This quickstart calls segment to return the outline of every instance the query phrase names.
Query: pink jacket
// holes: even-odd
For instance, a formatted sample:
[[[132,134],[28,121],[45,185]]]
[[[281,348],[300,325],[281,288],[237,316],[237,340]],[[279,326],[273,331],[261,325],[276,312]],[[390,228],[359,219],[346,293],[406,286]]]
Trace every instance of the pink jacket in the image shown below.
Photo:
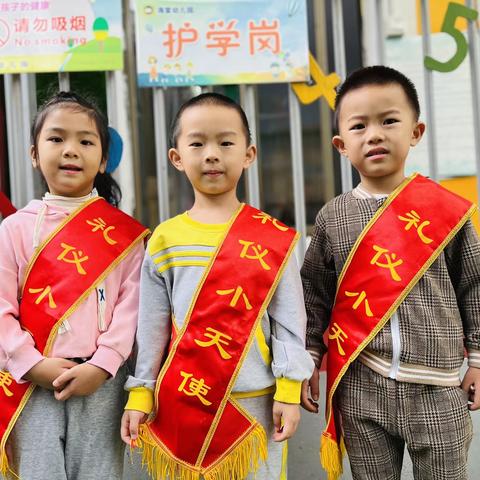
[[[92,292],[62,326],[55,340],[50,356],[66,358],[90,358],[89,363],[102,368],[114,376],[119,368],[129,356],[132,348],[137,322],[139,277],[144,250],[142,241],[108,276],[103,283],[105,301],[100,301],[98,288]],[[28,262],[34,251],[34,245],[42,242],[59,224],[71,210],[34,199],[25,207],[3,221],[0,226],[0,369],[8,370],[17,382],[22,382],[22,376],[44,357],[35,347],[33,340],[29,333],[21,329],[18,321],[20,289]]]

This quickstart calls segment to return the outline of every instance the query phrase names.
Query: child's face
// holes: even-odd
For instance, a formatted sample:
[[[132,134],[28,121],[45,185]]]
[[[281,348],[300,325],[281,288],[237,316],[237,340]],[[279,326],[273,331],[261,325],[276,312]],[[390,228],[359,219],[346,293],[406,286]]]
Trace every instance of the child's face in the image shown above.
[[[334,145],[342,155],[346,156],[359,173],[363,182],[367,179],[371,182],[384,181],[389,178],[400,183],[404,176],[404,166],[410,147],[416,145],[422,137],[425,127],[423,123],[417,121],[413,110],[402,87],[396,83],[385,85],[368,85],[348,92],[342,100],[340,105],[339,124],[339,135],[335,136],[332,141]]]
[[[38,137],[37,148],[31,147],[31,157],[34,168],[39,168],[52,194],[73,197],[79,197],[89,194],[93,188],[94,180],[98,172],[104,173],[106,161],[102,159],[102,148],[99,134],[94,121],[85,113],[66,107],[59,107],[52,110],[47,116]]]
[[[179,171],[184,171],[193,187],[196,196],[215,196],[227,194],[236,194],[236,187],[243,171],[256,159],[256,148],[252,145],[248,146],[240,116],[235,109],[223,106],[203,104],[190,107],[183,112],[180,119],[180,131],[177,141],[177,147],[170,149],[169,154],[170,161]]]

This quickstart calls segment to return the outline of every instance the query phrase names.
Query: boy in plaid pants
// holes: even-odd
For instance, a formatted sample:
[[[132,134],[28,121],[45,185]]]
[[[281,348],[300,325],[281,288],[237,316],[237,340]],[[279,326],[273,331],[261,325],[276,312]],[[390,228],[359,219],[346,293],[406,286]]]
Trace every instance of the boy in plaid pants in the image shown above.
[[[361,182],[356,188],[335,198],[323,207],[317,217],[311,243],[306,254],[302,275],[308,320],[306,345],[317,365],[312,377],[303,387],[302,404],[308,411],[317,412],[320,362],[327,351],[322,335],[328,335],[327,399],[327,427],[322,437],[321,458],[331,480],[341,474],[341,443],[344,438],[354,479],[383,480],[400,479],[405,444],[412,460],[415,479],[467,479],[467,452],[473,435],[469,410],[480,408],[480,244],[469,217],[474,209],[467,202],[420,175],[405,179],[404,168],[409,149],[421,140],[426,125],[419,121],[419,103],[414,85],[402,73],[387,67],[375,66],[361,69],[351,74],[339,90],[336,100],[336,120],[338,132],[332,143],[342,155],[346,156],[359,173]],[[468,369],[462,380],[460,374],[465,348],[468,353]],[[452,220],[445,220],[458,203],[461,212]]]

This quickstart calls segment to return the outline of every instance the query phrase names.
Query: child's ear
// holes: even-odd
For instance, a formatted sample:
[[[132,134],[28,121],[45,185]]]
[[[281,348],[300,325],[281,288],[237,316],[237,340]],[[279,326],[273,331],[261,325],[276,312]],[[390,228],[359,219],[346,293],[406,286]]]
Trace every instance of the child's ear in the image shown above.
[[[337,135],[335,135],[332,139],[332,143],[333,145],[341,155],[346,156],[346,151],[345,147],[344,142],[341,136]]]
[[[184,171],[184,168],[181,159],[181,157],[177,149],[173,148],[170,148],[168,152],[168,157],[170,161],[175,168],[180,171]]]
[[[106,170],[107,160],[106,158],[102,158],[101,162],[99,166],[99,173],[104,174]]]
[[[414,146],[418,144],[422,137],[425,131],[426,127],[425,123],[421,122],[417,122],[417,123],[413,130],[411,139],[410,146]]]
[[[243,167],[244,169],[248,169],[250,166],[256,159],[257,154],[257,150],[255,145],[249,145],[247,149]]]
[[[33,168],[38,168],[39,164],[37,159],[36,150],[34,145],[31,145],[30,150],[30,155]]]

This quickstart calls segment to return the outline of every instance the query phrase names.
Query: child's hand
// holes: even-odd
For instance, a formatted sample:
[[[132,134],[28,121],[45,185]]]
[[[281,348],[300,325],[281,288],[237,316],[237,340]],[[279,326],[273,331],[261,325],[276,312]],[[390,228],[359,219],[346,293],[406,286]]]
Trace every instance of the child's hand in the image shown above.
[[[138,436],[139,425],[144,423],[147,418],[147,414],[143,412],[136,410],[125,410],[121,422],[121,437],[124,442],[129,446],[135,446],[134,443]]]
[[[280,442],[292,437],[297,429],[300,419],[300,409],[298,404],[290,404],[274,401],[273,408],[273,414],[274,432],[272,437],[275,442]]]
[[[53,381],[71,368],[77,365],[75,362],[62,358],[44,358],[28,371],[23,377],[24,379],[44,388],[50,390],[54,390]]]
[[[56,390],[54,394],[57,400],[64,401],[73,396],[87,396],[95,392],[109,377],[109,373],[97,366],[87,363],[83,363],[74,367],[63,373],[53,381],[53,385]]]
[[[464,391],[468,393],[469,397],[469,401],[474,402],[469,405],[469,409],[473,411],[480,408],[480,368],[469,367],[464,377],[462,382],[461,387]]]
[[[301,404],[303,408],[310,412],[314,413],[318,413],[318,406],[317,402],[319,398],[319,369],[315,367],[312,375],[309,381],[305,380],[302,384],[301,399]],[[309,389],[310,391],[310,398],[309,395]]]

